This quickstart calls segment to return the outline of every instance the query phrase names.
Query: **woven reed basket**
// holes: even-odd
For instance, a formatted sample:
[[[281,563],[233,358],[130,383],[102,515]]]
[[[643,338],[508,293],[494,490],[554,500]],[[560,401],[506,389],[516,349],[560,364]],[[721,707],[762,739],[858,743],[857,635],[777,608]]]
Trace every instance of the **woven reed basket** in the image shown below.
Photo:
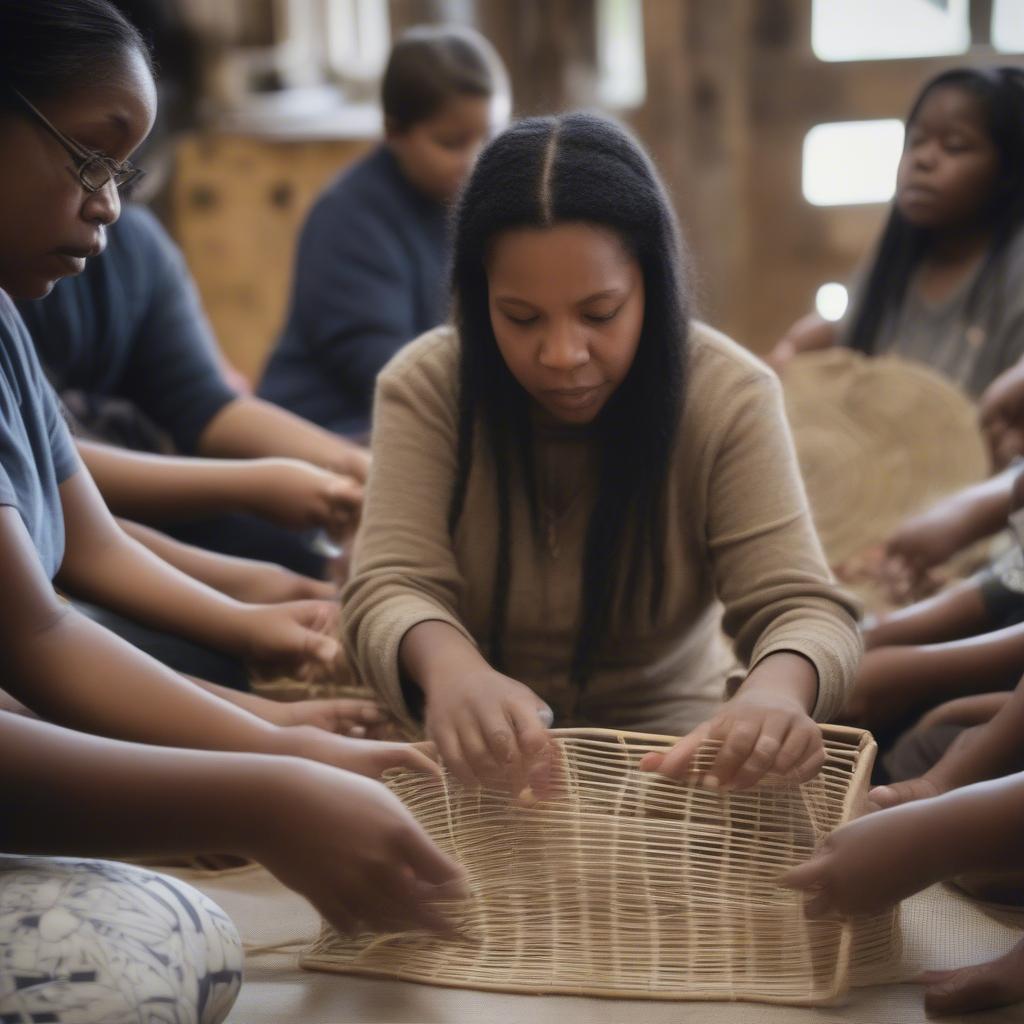
[[[817,1005],[836,999],[856,977],[885,973],[899,959],[896,911],[850,925],[839,921],[808,922],[800,896],[777,885],[779,873],[806,859],[825,835],[850,818],[867,788],[876,745],[866,732],[825,726],[827,761],[818,777],[803,785],[771,778],[749,791],[720,793],[637,770],[638,761],[648,751],[669,749],[674,738],[603,730],[553,730],[561,767],[552,795],[530,805],[497,790],[466,788],[447,775],[440,787],[411,772],[396,772],[387,782],[437,842],[466,868],[472,896],[446,909],[462,937],[444,940],[421,931],[341,937],[327,925],[301,958],[302,967],[483,990],[676,1000],[741,1000]],[[696,767],[709,768],[716,749],[711,744],[699,751]]]
[[[907,516],[923,510],[944,495],[987,477],[989,462],[973,403],[958,389],[930,368],[892,356],[867,358],[844,347],[800,355],[782,373],[786,407],[817,530],[831,565],[835,566],[884,541]]]

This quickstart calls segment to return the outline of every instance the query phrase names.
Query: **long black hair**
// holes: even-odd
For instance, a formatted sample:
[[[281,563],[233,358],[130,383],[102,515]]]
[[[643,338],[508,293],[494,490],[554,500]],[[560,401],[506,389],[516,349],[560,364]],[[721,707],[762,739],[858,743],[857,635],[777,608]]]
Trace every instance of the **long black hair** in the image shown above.
[[[636,356],[625,379],[602,410],[593,428],[600,454],[596,499],[589,520],[583,555],[580,620],[570,668],[573,680],[584,684],[616,603],[632,616],[656,616],[663,600],[665,485],[684,400],[689,304],[678,226],[662,184],[644,151],[620,126],[595,114],[573,114],[524,120],[505,131],[484,150],[460,198],[455,219],[452,278],[455,322],[461,336],[457,466],[449,512],[449,528],[453,535],[462,515],[477,427],[492,450],[498,500],[498,529],[495,581],[489,652],[494,667],[501,667],[511,568],[510,479],[518,471],[529,501],[535,534],[539,523],[529,398],[507,367],[497,347],[489,313],[486,262],[489,245],[503,230],[578,222],[610,228],[640,265],[645,287],[645,310]],[[646,603],[639,593],[642,566],[648,566],[651,584]]]
[[[104,80],[116,67],[118,58],[135,50],[152,66],[148,49],[140,34],[118,9],[105,0],[0,0],[0,87],[0,109],[18,106],[12,88],[33,100],[66,94],[85,85]]]
[[[908,134],[922,105],[931,93],[938,88],[959,88],[979,100],[988,133],[999,157],[999,170],[991,196],[978,214],[992,226],[991,240],[983,264],[966,299],[967,316],[972,319],[981,312],[977,307],[984,282],[1000,273],[1008,244],[1024,224],[1024,69],[1011,67],[988,69],[957,68],[941,73],[926,83],[906,118]],[[903,302],[911,277],[928,250],[931,231],[911,225],[893,204],[850,326],[850,346],[868,354],[873,351],[883,319]],[[992,323],[1001,315],[1000,293],[986,314]]]

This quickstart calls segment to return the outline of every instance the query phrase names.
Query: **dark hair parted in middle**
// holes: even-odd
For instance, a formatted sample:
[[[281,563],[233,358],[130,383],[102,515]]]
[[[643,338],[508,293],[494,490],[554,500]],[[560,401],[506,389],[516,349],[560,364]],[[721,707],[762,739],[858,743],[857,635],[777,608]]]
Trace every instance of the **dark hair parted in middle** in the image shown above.
[[[448,26],[417,26],[404,33],[393,46],[382,80],[381,97],[384,114],[389,128],[400,133],[437,114],[450,98],[461,95],[485,98],[507,95],[509,90],[506,71],[499,56],[487,39],[472,29]]]
[[[460,364],[457,467],[449,512],[449,530],[454,534],[463,510],[477,427],[493,451],[499,508],[494,607],[490,633],[490,660],[500,670],[511,570],[510,475],[520,472],[537,533],[540,521],[533,454],[533,431],[527,394],[508,369],[498,349],[490,318],[486,266],[489,246],[506,229],[582,223],[611,230],[640,265],[646,292],[641,335],[632,367],[591,428],[599,453],[598,487],[584,543],[580,620],[571,663],[572,680],[584,684],[600,644],[615,640],[604,636],[615,601],[634,616],[658,614],[664,589],[663,530],[666,478],[684,402],[689,306],[679,231],[668,198],[653,166],[637,142],[617,124],[594,114],[575,113],[523,120],[497,137],[482,153],[457,206],[453,248],[454,319],[460,335]],[[645,603],[639,594],[642,567],[648,566],[651,586]]]

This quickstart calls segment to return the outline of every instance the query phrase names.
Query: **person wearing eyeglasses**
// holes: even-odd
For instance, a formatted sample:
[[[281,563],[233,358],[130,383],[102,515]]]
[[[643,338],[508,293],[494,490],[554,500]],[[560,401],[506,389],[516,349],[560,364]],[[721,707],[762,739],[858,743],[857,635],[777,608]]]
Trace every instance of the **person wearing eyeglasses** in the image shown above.
[[[414,747],[335,736],[323,729],[277,726],[192,684],[84,617],[58,598],[55,588],[109,599],[208,632],[267,639],[267,613],[250,611],[168,568],[118,529],[81,462],[11,297],[39,297],[100,253],[122,208],[116,185],[154,120],[155,94],[148,54],[139,34],[104,0],[0,0],[0,149],[15,158],[0,161],[0,683],[41,720],[0,712],[0,1020],[105,1021],[152,1018],[215,1024],[226,1017],[240,985],[242,953],[235,927],[217,906],[183,883],[132,866],[85,858],[216,852],[252,857],[306,896],[340,929],[390,925],[445,929],[435,902],[439,885],[459,886],[461,873],[376,777],[391,766],[436,773],[436,766]],[[296,624],[301,646],[334,645]]]
[[[310,598],[336,600],[336,586],[325,578],[331,562],[317,538],[343,539],[358,521],[368,460],[365,450],[263,400],[239,393],[223,376],[215,340],[182,255],[154,216],[146,208],[130,203],[108,231],[106,250],[42,298],[18,303],[49,380],[73,407],[80,453],[109,507],[117,514],[164,532],[126,524],[133,536],[186,573],[242,601],[273,604]],[[95,604],[78,604],[87,614],[176,670],[239,690],[249,689],[248,668],[231,654],[205,647]],[[118,167],[59,130],[26,96],[13,92],[15,103],[63,148],[86,189],[105,175],[129,189],[143,174],[136,166]],[[171,448],[182,457],[167,458]]]

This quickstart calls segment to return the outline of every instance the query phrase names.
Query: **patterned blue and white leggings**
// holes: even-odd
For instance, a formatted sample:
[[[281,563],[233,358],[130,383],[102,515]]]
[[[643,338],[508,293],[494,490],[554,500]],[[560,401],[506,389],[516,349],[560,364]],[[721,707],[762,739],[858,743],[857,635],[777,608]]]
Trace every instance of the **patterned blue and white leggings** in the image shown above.
[[[122,863],[58,858],[31,858],[0,855],[0,1024],[219,1024],[233,1005],[241,983],[242,949],[237,930],[224,912],[207,897],[177,879]]]

